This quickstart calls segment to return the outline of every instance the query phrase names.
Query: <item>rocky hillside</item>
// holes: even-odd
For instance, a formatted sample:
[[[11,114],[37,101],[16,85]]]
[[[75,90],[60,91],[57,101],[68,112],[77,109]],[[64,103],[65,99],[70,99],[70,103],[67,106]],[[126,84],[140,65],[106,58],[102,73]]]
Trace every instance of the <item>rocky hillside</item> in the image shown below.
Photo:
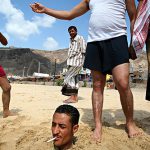
[[[137,59],[133,61],[131,59],[130,62],[131,69],[130,67],[131,73],[132,71],[137,72],[141,72],[142,76],[142,77],[145,81],[147,78],[148,67],[147,60],[146,52],[144,50],[138,57]]]
[[[53,75],[55,71],[57,75],[58,74],[63,71],[63,68],[66,68],[67,50],[68,49],[64,49],[53,51],[49,51],[37,50],[26,48],[0,48],[0,63],[4,68],[7,74],[20,75],[21,77],[24,73],[25,76],[30,75],[31,75],[35,72],[47,73]],[[131,72],[134,71],[142,71],[143,73],[143,77],[146,78],[147,78],[147,60],[146,53],[144,52],[134,61],[130,60],[131,68]]]
[[[35,72],[39,72],[43,73],[54,74],[54,72],[57,74],[59,74],[66,66],[67,53],[67,49],[65,49],[54,51],[47,51],[35,50],[27,48],[0,48],[0,63],[4,68],[7,74],[19,75],[20,76],[25,75],[23,76],[31,75]]]

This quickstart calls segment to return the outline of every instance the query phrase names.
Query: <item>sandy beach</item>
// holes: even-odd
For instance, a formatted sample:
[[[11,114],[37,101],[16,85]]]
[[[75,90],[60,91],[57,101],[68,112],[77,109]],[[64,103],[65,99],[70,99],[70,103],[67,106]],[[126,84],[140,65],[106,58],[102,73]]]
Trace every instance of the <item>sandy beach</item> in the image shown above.
[[[11,98],[11,102],[10,107],[12,112],[13,112],[17,115],[6,118],[2,118],[2,102],[0,102],[0,150],[53,150],[53,144],[45,142],[51,137],[51,121],[53,113],[56,107],[62,104],[62,101],[67,98],[60,93],[61,87],[57,86],[42,85],[20,84],[12,84]],[[70,104],[76,107],[79,111],[81,116],[80,119],[80,126],[79,131],[75,134],[76,138],[76,143],[72,149],[77,150],[100,150],[98,149],[107,150],[150,150],[150,102],[145,100],[145,88],[132,88],[133,93],[134,97],[134,116],[136,123],[140,129],[144,132],[143,136],[131,139],[129,139],[124,129],[125,127],[125,119],[121,108],[118,91],[113,89],[106,89],[105,93],[103,111],[103,134],[102,143],[97,144],[91,140],[90,136],[93,128],[94,128],[93,117],[92,113],[91,96],[92,88],[85,88],[81,87],[79,91],[79,101],[75,104]]]

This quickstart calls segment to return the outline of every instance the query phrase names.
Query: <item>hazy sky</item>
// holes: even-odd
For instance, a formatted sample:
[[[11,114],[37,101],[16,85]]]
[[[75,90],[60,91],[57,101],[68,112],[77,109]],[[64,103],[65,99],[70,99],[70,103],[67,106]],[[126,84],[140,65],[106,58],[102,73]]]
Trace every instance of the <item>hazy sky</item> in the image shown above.
[[[44,50],[55,50],[59,49],[68,48],[69,39],[69,35],[67,31],[68,27],[71,25],[75,25],[78,29],[78,33],[84,37],[87,41],[88,29],[88,22],[90,14],[90,11],[84,15],[73,20],[69,21],[61,20],[48,16],[44,14],[38,14],[33,12],[29,6],[29,4],[35,3],[35,0],[0,0],[0,31],[8,38],[8,42],[9,42],[8,46],[12,46],[26,48],[30,48]],[[72,8],[82,0],[38,0],[37,2],[39,2],[47,7],[60,10],[69,10]],[[129,35],[129,21],[127,16],[128,36],[128,41],[130,40]],[[137,4],[137,0],[135,0],[136,2]]]

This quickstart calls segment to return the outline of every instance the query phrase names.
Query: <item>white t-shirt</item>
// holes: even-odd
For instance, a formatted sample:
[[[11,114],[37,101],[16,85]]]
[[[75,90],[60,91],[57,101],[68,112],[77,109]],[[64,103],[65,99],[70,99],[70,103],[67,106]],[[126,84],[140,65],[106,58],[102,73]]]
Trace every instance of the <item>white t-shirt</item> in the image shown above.
[[[125,0],[90,0],[89,6],[91,11],[91,14],[89,22],[89,29],[88,42],[99,41],[110,39],[116,37],[127,34],[126,31],[127,25],[126,27],[126,22],[125,17],[126,7]]]

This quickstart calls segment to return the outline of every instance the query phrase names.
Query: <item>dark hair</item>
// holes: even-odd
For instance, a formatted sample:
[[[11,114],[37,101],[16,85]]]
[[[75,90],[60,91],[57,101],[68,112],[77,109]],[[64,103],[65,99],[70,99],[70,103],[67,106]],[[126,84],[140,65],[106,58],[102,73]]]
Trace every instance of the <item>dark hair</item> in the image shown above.
[[[68,28],[68,32],[72,29],[74,29],[77,33],[77,28],[75,26],[71,26]]]
[[[60,105],[60,106],[56,108],[55,113],[64,113],[70,116],[70,119],[73,126],[77,124],[78,124],[79,120],[79,115],[80,117],[79,111],[74,107],[70,105]]]

